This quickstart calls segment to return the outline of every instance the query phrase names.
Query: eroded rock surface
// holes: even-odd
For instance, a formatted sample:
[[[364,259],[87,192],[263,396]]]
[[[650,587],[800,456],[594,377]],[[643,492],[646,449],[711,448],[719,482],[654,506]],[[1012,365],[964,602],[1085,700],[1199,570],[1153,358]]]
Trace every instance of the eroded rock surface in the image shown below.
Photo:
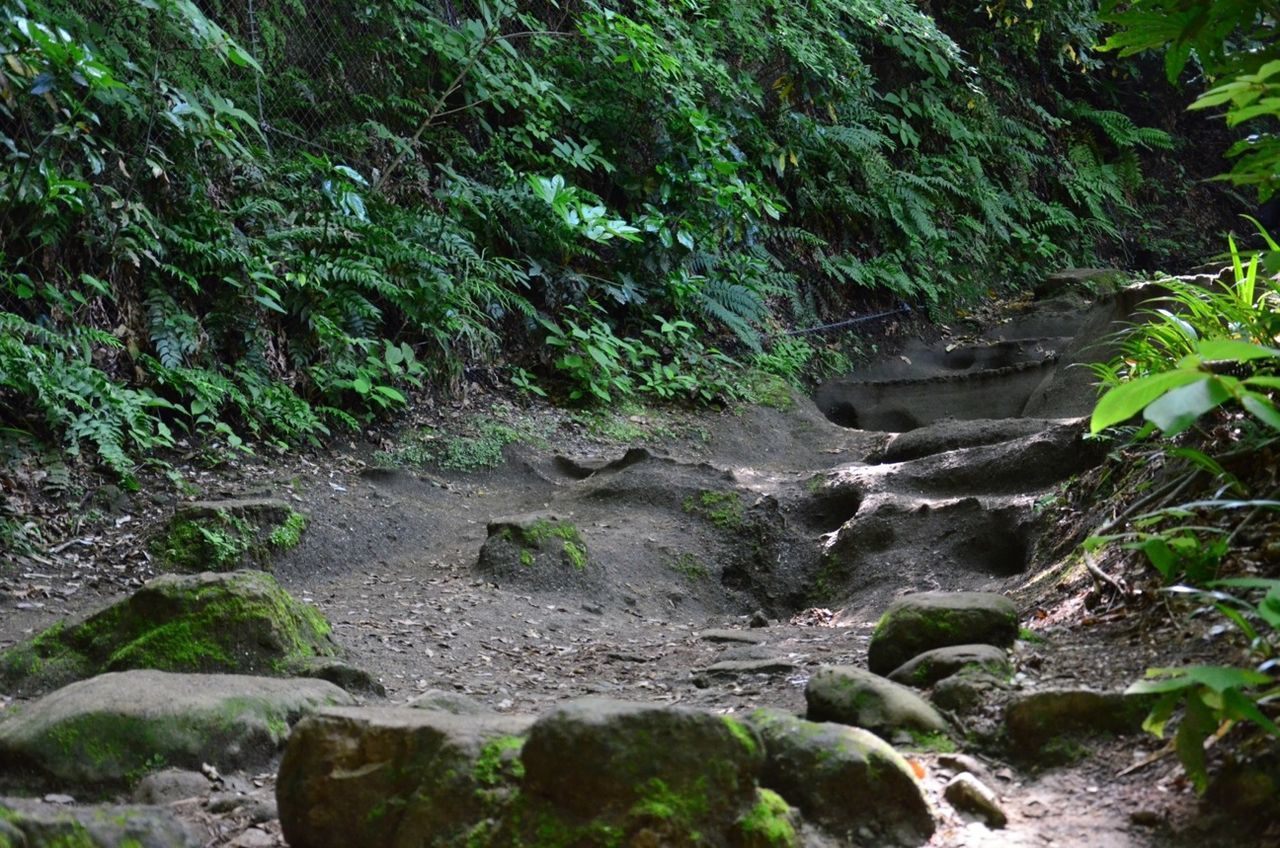
[[[352,696],[330,683],[309,679],[282,679],[236,675],[186,675],[152,671],[132,671],[107,674],[75,683],[8,712],[0,723],[0,780],[24,786],[84,787],[89,790],[119,788],[155,770],[171,767],[197,770],[207,763],[221,770],[257,768],[269,763],[288,739],[290,726],[306,714],[325,706],[353,703]]]

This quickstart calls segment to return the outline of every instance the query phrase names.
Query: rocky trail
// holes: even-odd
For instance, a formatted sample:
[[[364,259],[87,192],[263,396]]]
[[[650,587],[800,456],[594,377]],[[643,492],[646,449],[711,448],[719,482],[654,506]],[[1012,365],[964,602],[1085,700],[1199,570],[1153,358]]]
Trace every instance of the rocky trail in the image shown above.
[[[1080,517],[1050,508],[1067,481],[1103,460],[1102,448],[1081,438],[1094,396],[1085,362],[1107,355],[1101,340],[1134,308],[1130,294],[1093,296],[1088,273],[1053,277],[1034,300],[932,341],[915,341],[788,404],[710,414],[679,430],[593,440],[555,419],[506,447],[501,466],[469,473],[426,470],[409,462],[412,434],[385,445],[377,458],[358,448],[322,461],[212,473],[200,481],[199,503],[132,503],[95,544],[135,551],[109,559],[116,576],[98,579],[76,549],[5,575],[0,666],[0,792],[0,846],[87,845],[374,846],[479,845],[1147,846],[1276,844],[1258,822],[1206,823],[1174,759],[1139,728],[1148,704],[1120,693],[1151,664],[1212,649],[1166,621],[1084,609],[1089,579],[1066,579],[1060,544]],[[199,546],[190,573],[157,577],[161,556],[120,540],[174,529],[175,510],[191,543],[211,544],[190,522],[208,519],[255,538],[230,560],[272,570],[198,573],[212,554]]]

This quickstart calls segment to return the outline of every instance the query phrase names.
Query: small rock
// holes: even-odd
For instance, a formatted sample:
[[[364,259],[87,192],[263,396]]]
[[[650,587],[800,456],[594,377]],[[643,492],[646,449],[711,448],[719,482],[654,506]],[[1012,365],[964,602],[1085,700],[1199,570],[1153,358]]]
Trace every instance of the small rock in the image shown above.
[[[59,805],[67,805],[75,803],[75,798],[65,794],[51,793],[45,795],[42,800],[47,803]]]
[[[208,778],[201,772],[176,769],[166,769],[146,776],[135,786],[132,797],[135,802],[146,804],[165,804],[184,799],[202,796],[210,791],[211,784]]]
[[[717,643],[738,643],[761,644],[768,640],[766,635],[743,630],[725,629],[708,629],[697,634],[701,640]]]
[[[949,727],[937,711],[912,690],[862,669],[850,666],[826,666],[818,669],[810,679],[805,692],[808,707],[807,718],[812,721],[832,721],[866,729],[876,733],[885,733],[900,729],[925,733],[945,733]]]
[[[1004,650],[991,645],[976,644],[954,646],[930,650],[918,655],[897,668],[887,676],[895,682],[917,688],[926,688],[964,669],[975,668],[987,671],[997,676],[1007,677],[1014,672]]]
[[[952,778],[944,787],[944,797],[956,810],[981,817],[991,828],[1002,828],[1007,824],[1008,818],[994,792],[973,775],[966,771]]]
[[[277,839],[271,834],[259,828],[251,827],[242,832],[227,844],[229,848],[273,848],[278,845]]]
[[[1017,634],[1017,609],[1011,600],[998,594],[975,592],[924,592],[903,597],[892,603],[875,627],[868,650],[868,667],[877,674],[887,674],[921,653],[933,649],[960,645],[983,644],[1007,647],[1013,644]]]
[[[369,694],[379,697],[386,697],[386,690],[383,684],[377,680],[367,671],[355,667],[336,657],[299,657],[284,664],[283,668],[287,676],[316,678],[330,682],[353,694]]]
[[[1139,826],[1152,828],[1160,826],[1163,821],[1162,815],[1157,811],[1149,809],[1141,809],[1132,812],[1129,817],[1130,822]]]
[[[956,773],[970,773],[981,780],[988,781],[989,773],[988,767],[975,757],[961,753],[943,753],[936,756],[936,762],[939,767]]]
[[[775,674],[791,672],[795,669],[794,663],[780,657],[771,659],[737,660],[725,660],[717,662],[707,667],[696,674],[718,676],[735,676],[749,674]]]

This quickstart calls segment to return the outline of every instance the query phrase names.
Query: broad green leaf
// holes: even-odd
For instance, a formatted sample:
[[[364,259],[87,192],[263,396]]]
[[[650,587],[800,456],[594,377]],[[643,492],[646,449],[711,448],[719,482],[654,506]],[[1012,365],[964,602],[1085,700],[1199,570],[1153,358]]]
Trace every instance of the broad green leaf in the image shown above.
[[[1266,396],[1252,392],[1246,392],[1241,400],[1242,406],[1254,416],[1273,429],[1280,430],[1280,412]]]
[[[1225,402],[1232,395],[1217,377],[1210,377],[1172,389],[1146,407],[1143,416],[1156,425],[1168,436],[1176,435],[1190,426],[1201,416]]]
[[[1097,433],[1106,428],[1125,421],[1137,414],[1158,398],[1173,389],[1206,379],[1208,375],[1202,372],[1186,369],[1181,369],[1146,376],[1114,387],[1101,397],[1092,414],[1090,425],[1090,433]]]
[[[1192,693],[1187,699],[1186,708],[1175,738],[1175,748],[1186,772],[1198,792],[1203,792],[1208,782],[1205,760],[1204,742],[1217,728],[1219,722],[1213,711],[1205,702],[1199,693]]]
[[[1215,692],[1220,692],[1232,688],[1240,689],[1273,683],[1271,676],[1253,670],[1228,666],[1208,666],[1203,665],[1172,668],[1149,668],[1146,673],[1149,680],[1141,681],[1130,687],[1130,691],[1153,692],[1171,691],[1188,685],[1199,684]]]
[[[1232,718],[1239,720],[1247,720],[1262,728],[1271,735],[1280,738],[1280,728],[1260,710],[1255,702],[1248,696],[1236,690],[1228,690],[1223,693],[1223,708],[1225,713]]]
[[[1280,357],[1280,350],[1237,340],[1218,339],[1202,341],[1197,346],[1197,354],[1206,361],[1230,361],[1243,362],[1267,358]]]
[[[392,387],[384,385],[377,385],[373,391],[400,404],[408,403],[406,397],[399,391]]]

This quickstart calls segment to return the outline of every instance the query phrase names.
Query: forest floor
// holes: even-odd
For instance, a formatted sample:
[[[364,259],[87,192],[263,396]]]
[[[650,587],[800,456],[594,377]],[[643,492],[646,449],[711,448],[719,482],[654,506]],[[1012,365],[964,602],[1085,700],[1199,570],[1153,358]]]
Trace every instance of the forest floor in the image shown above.
[[[869,635],[884,606],[900,594],[933,589],[995,591],[1017,599],[1025,631],[1012,652],[1017,673],[1000,698],[1051,687],[1120,691],[1151,667],[1200,662],[1231,649],[1222,637],[1173,616],[1159,604],[1100,606],[1097,587],[1073,557],[1071,542],[1101,518],[1104,506],[1072,494],[1086,472],[1009,488],[964,483],[960,471],[971,459],[1025,478],[1034,454],[990,453],[979,436],[965,447],[892,465],[903,486],[872,477],[893,433],[837,426],[808,399],[796,395],[777,404],[698,412],[635,410],[574,413],[473,388],[465,400],[420,409],[397,431],[337,440],[325,450],[290,457],[194,456],[181,475],[151,480],[137,495],[102,489],[77,501],[32,503],[63,536],[42,554],[0,565],[0,650],[56,622],[119,599],[158,572],[146,542],[181,500],[266,495],[287,499],[310,518],[301,545],[274,561],[274,574],[289,592],[324,612],[353,665],[368,671],[386,687],[386,702],[403,703],[434,689],[464,694],[499,712],[536,713],[563,699],[592,694],[689,706],[733,715],[768,705],[803,713],[805,682],[819,665],[865,665]],[[1008,814],[1008,827],[996,830],[954,811],[940,796],[953,767],[945,753],[907,750],[939,812],[940,826],[929,846],[1076,846],[1140,848],[1175,845],[1280,845],[1275,823],[1221,821],[1207,814],[1164,742],[1147,735],[1089,738],[1061,765],[1018,759],[988,740],[998,737],[999,704],[965,718],[969,753]],[[568,587],[509,580],[476,565],[491,521],[546,514],[578,528],[604,581]],[[180,807],[218,845],[283,845],[271,803],[273,775],[260,773],[224,783],[261,804],[209,804],[209,797]],[[954,504],[980,499],[986,515],[1014,509],[1008,525],[963,517],[942,529],[930,523],[945,509],[894,508],[893,543],[874,556],[857,550],[855,515],[873,498],[935,497],[941,486]],[[706,492],[732,492],[739,517],[765,516],[776,573],[762,573],[748,525],[718,526],[703,509]],[[921,378],[923,342],[884,355],[876,384]],[[975,330],[930,341],[932,352],[999,346],[998,337]],[[824,571],[820,549],[849,550],[854,569]],[[1022,540],[1015,568],[1007,562],[1010,533]],[[707,630],[738,630],[735,641],[721,641]],[[1043,421],[1074,427],[1064,416],[1043,415]],[[931,426],[947,438],[949,417]]]

